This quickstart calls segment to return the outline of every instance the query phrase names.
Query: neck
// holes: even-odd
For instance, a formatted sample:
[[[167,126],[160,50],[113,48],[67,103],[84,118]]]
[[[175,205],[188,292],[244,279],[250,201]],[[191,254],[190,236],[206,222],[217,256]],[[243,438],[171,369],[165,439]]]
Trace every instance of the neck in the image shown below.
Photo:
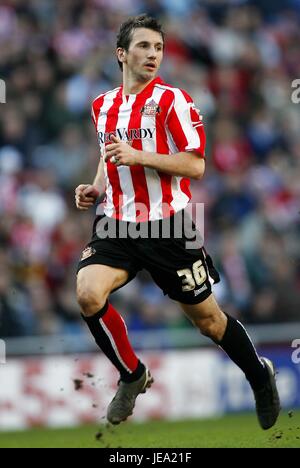
[[[147,80],[139,80],[135,77],[129,76],[124,70],[123,75],[123,91],[124,95],[133,94],[137,94],[144,90],[146,87],[155,77],[151,77],[151,79]]]

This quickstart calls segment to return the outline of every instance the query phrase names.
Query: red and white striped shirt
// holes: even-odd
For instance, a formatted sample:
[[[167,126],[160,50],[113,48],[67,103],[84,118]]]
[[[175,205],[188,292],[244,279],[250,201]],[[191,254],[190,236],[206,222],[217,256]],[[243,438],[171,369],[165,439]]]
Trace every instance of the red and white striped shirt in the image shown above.
[[[191,98],[185,91],[166,84],[158,77],[149,83],[143,91],[135,95],[124,96],[122,86],[100,95],[92,103],[92,117],[97,131],[98,139],[102,156],[105,152],[105,145],[110,142],[111,135],[115,135],[123,141],[128,141],[135,149],[162,154],[169,155],[179,152],[194,151],[204,158],[205,140],[205,135],[200,115]],[[116,166],[109,161],[104,166],[106,190],[106,196],[104,212],[107,216],[125,221],[135,222],[161,219],[185,208],[191,198],[189,179],[185,177],[173,176],[140,165],[134,166]]]

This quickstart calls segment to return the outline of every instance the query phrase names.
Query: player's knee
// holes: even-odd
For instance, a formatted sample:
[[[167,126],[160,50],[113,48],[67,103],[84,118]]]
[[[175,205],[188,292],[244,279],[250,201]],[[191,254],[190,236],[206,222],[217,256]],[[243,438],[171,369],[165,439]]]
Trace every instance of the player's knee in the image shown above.
[[[197,320],[195,322],[196,327],[199,328],[200,332],[204,335],[212,339],[217,341],[221,340],[224,332],[223,322],[218,318],[220,317],[211,316],[209,317]]]
[[[103,293],[99,292],[87,287],[82,287],[78,284],[77,291],[77,300],[81,308],[83,315],[88,316],[93,315],[103,308],[106,302],[108,296]]]

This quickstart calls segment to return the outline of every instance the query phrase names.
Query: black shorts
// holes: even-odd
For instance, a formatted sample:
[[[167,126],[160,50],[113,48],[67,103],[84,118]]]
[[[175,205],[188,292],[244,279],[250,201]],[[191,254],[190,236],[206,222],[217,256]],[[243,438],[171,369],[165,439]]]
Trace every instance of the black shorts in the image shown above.
[[[129,272],[128,282],[132,280],[140,270],[145,269],[149,272],[157,285],[162,289],[163,293],[172,299],[185,304],[196,304],[205,300],[211,293],[211,285],[220,281],[220,277],[214,266],[211,258],[204,249],[201,237],[194,224],[186,213],[182,210],[169,218],[162,220],[143,223],[132,223],[115,220],[104,215],[96,217],[93,228],[93,235],[92,239],[83,251],[78,267],[77,272],[89,264],[101,264],[123,269]]]

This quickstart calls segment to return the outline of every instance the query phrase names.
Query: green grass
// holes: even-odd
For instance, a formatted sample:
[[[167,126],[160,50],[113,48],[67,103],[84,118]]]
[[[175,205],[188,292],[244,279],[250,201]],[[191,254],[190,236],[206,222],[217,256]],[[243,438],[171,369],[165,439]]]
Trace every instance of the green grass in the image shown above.
[[[102,425],[94,426],[82,426],[78,428],[54,429],[37,429],[21,432],[0,433],[0,447],[23,448],[60,448],[64,447],[77,448],[104,448],[143,447],[164,448],[225,447],[243,448],[250,447],[265,447],[269,448],[276,447],[300,447],[300,412],[294,412],[291,418],[285,410],[281,415],[276,426],[268,431],[262,431],[257,424],[256,416],[252,414],[234,415],[226,416],[219,419],[178,421],[174,422],[158,421],[143,423],[124,423],[116,427]],[[98,441],[95,436],[98,432]]]

